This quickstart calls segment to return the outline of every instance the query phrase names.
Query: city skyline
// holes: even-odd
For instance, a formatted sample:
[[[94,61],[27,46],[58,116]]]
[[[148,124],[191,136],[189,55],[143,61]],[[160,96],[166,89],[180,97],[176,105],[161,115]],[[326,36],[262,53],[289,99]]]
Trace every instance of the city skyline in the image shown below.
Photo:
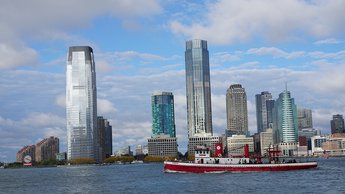
[[[269,91],[275,99],[282,90],[282,86],[286,81],[298,107],[304,107],[313,110],[313,126],[325,133],[330,133],[330,122],[332,115],[345,114],[345,93],[344,88],[345,78],[341,75],[345,68],[345,51],[344,20],[345,14],[341,8],[345,6],[343,1],[300,1],[276,2],[256,1],[256,7],[247,2],[222,1],[212,2],[184,1],[177,3],[173,1],[165,2],[151,0],[143,2],[130,1],[126,3],[112,2],[96,3],[68,2],[11,2],[3,4],[0,8],[1,17],[0,22],[0,55],[3,59],[0,63],[0,100],[1,104],[0,117],[0,161],[14,161],[16,152],[25,145],[31,145],[44,137],[55,136],[60,138],[60,151],[67,150],[65,87],[65,69],[66,53],[69,46],[76,45],[89,45],[94,49],[96,63],[98,95],[98,113],[108,119],[113,125],[113,140],[114,150],[129,145],[144,144],[152,132],[150,95],[156,91],[169,91],[174,92],[176,128],[180,152],[186,152],[187,132],[186,97],[184,59],[185,41],[193,39],[207,40],[210,60],[210,69],[213,133],[217,135],[222,134],[226,126],[225,92],[230,83],[241,83],[246,89],[247,94],[249,130],[252,134],[256,132],[255,95],[263,91]]]

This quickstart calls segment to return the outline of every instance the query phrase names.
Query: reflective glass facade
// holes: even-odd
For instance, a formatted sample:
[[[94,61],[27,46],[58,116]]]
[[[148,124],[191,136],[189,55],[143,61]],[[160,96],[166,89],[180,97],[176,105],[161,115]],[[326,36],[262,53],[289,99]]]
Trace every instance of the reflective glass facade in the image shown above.
[[[186,86],[187,108],[188,137],[192,137],[197,136],[201,134],[207,134],[212,135],[212,121],[211,98],[210,80],[209,57],[209,53],[207,47],[207,42],[204,40],[191,40],[186,42],[185,60],[186,74]]]
[[[171,137],[176,137],[175,125],[174,108],[174,98],[172,93],[170,92],[163,92],[159,93],[156,93],[152,95],[152,137],[156,137],[160,135],[161,134],[165,134],[170,136]]]
[[[68,159],[87,158],[92,158],[99,162],[99,148],[97,128],[97,107],[96,84],[95,66],[93,52],[92,48],[87,46],[76,46],[69,48],[66,73],[66,106],[68,151],[67,150]]]
[[[289,91],[285,90],[285,91],[279,94],[279,98],[276,100],[274,110],[274,131],[275,143],[293,143],[298,141],[298,129],[297,112],[297,108],[291,95]]]
[[[261,92],[261,94],[256,94],[255,98],[256,100],[256,108],[257,128],[257,133],[264,132],[269,128],[272,128],[272,106],[270,106],[271,100],[272,100],[272,96],[270,92],[264,91],[265,92]]]

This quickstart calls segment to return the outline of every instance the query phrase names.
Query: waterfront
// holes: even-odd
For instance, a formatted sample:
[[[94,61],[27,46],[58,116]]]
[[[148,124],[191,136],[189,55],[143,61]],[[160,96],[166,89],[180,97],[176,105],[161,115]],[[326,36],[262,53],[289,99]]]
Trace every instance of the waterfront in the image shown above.
[[[0,170],[0,193],[345,193],[345,158],[331,158],[327,159],[317,159],[319,165],[318,169],[296,171],[276,172],[223,173],[224,174],[173,174],[163,173],[163,164],[140,164],[120,165],[98,166],[81,166],[46,168],[36,168],[6,169]]]

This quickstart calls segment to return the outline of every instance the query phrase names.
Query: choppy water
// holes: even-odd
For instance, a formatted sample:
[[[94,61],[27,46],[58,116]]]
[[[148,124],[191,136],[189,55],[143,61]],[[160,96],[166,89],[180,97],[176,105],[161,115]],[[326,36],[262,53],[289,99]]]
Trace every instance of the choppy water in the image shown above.
[[[318,159],[319,165],[317,169],[309,170],[278,172],[258,172],[236,173],[210,174],[173,174],[163,173],[163,164],[142,164],[99,166],[78,166],[68,167],[46,168],[6,169],[0,169],[0,193],[109,193],[345,193],[345,158],[331,158],[329,159]]]

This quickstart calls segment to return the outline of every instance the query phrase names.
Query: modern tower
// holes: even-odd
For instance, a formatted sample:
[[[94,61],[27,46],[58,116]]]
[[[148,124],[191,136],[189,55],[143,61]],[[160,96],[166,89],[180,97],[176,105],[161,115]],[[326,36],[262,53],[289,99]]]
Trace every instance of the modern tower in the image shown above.
[[[297,113],[298,117],[298,126],[300,132],[303,129],[309,128],[313,128],[312,119],[312,110],[310,109],[303,108],[299,108],[297,109],[298,115]]]
[[[285,91],[279,94],[279,98],[275,101],[274,112],[274,142],[277,143],[297,143],[298,139],[298,133],[297,112],[297,108],[291,95],[289,91],[285,90]]]
[[[267,91],[263,91],[265,92],[261,92],[261,94],[257,94],[255,95],[256,105],[256,109],[257,127],[258,133],[267,131],[265,130],[272,127],[269,125],[272,124],[272,118],[268,118],[273,115],[271,114],[269,114],[269,110],[271,107],[269,104],[272,99],[272,94]]]
[[[96,78],[94,57],[92,48],[87,46],[74,46],[69,48],[66,73],[66,106],[67,134],[68,152],[67,150],[68,159],[88,158],[95,159],[98,163],[99,159],[99,146],[97,128],[97,105],[96,82]]]
[[[345,133],[344,122],[343,115],[337,114],[338,115],[333,115],[333,119],[330,121],[331,125],[331,132],[332,134],[337,133]]]
[[[160,135],[161,134],[165,134],[170,136],[171,137],[176,137],[175,123],[174,108],[174,97],[172,93],[170,92],[161,92],[157,93],[152,94],[152,137],[155,137]]]
[[[210,77],[209,58],[209,54],[207,46],[207,41],[203,40],[191,40],[186,42],[185,60],[186,74],[186,86],[187,108],[188,137],[205,136],[213,136],[212,125],[211,95]]]
[[[226,94],[226,98],[227,120],[227,129],[233,131],[235,131],[246,134],[248,131],[248,124],[247,103],[247,98],[245,90],[245,89],[244,87],[243,89],[241,84],[232,84],[228,89]]]
[[[112,127],[107,119],[103,118],[102,116],[98,116],[97,119],[98,138],[99,143],[100,145],[99,150],[100,148],[100,161],[102,161],[106,158],[110,157],[112,154]]]

